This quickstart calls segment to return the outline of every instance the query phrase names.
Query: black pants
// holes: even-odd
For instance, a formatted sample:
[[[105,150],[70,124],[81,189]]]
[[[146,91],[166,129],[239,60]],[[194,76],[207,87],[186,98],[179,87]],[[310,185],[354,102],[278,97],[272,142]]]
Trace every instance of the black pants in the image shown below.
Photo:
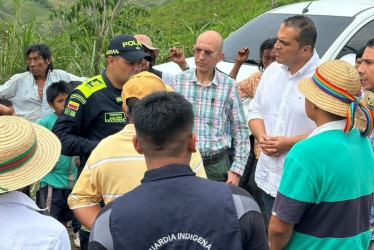
[[[248,191],[254,198],[260,207],[264,204],[263,203],[261,189],[259,189],[255,181],[255,174],[257,163],[258,160],[255,158],[254,149],[254,137],[250,135],[251,149],[251,150],[242,176],[239,182],[239,187],[240,187]]]
[[[73,216],[73,212],[70,209],[67,203],[67,199],[72,190],[70,189],[62,189],[54,188],[48,185],[38,190],[36,197],[37,205],[41,208],[45,208],[49,207],[50,208],[42,213],[49,215],[63,223],[72,220]]]

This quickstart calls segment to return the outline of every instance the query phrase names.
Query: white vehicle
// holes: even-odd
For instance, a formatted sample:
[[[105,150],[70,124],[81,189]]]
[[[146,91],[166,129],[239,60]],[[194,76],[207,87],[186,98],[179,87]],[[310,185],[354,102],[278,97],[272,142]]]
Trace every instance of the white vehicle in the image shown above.
[[[354,58],[357,51],[367,43],[370,39],[374,38],[374,0],[322,0],[314,1],[304,2],[283,6],[265,13],[250,21],[224,40],[223,50],[225,54],[224,58],[217,66],[218,69],[229,74],[233,66],[237,51],[242,47],[248,47],[251,51],[247,61],[241,68],[237,77],[237,81],[244,79],[254,72],[258,70],[257,64],[260,60],[259,53],[259,48],[262,42],[267,39],[276,37],[279,28],[284,19],[290,16],[297,15],[305,15],[313,20],[317,29],[317,34],[316,49],[322,61],[342,58],[354,64]],[[177,64],[170,62],[154,67],[159,70],[176,74],[182,71]],[[186,59],[191,68],[195,67],[194,58],[192,57]]]

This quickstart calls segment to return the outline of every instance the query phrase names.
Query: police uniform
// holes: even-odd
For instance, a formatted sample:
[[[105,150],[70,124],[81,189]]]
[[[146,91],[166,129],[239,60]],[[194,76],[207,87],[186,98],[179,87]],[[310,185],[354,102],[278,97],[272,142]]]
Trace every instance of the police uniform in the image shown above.
[[[58,137],[62,144],[62,154],[69,156],[81,156],[81,168],[83,168],[86,161],[92,151],[102,139],[123,129],[128,121],[122,109],[121,89],[115,88],[109,80],[104,71],[101,75],[96,76],[85,81],[74,90],[67,101],[64,111],[60,114],[52,130]]]
[[[141,185],[110,203],[100,212],[92,229],[89,244],[90,249],[219,249],[269,249],[262,216],[257,204],[247,192],[240,188],[222,183],[196,177],[188,165],[169,165],[163,167],[147,171]]]

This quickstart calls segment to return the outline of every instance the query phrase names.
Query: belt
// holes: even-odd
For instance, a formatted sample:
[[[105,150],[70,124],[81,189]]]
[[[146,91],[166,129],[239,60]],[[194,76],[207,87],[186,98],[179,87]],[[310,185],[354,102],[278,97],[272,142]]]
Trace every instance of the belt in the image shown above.
[[[216,154],[209,156],[204,156],[202,157],[203,161],[203,163],[204,165],[211,164],[215,163],[222,159],[224,157],[228,155],[228,153],[227,149],[225,149],[220,152]]]

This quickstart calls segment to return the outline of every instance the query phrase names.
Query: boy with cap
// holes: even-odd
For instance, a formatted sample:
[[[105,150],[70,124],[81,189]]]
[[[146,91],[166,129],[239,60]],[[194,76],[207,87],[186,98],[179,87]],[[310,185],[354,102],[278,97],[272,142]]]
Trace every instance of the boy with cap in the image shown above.
[[[317,127],[306,139],[298,143],[292,148],[285,161],[283,174],[272,212],[269,228],[270,249],[367,249],[370,235],[369,228],[370,209],[374,190],[374,156],[367,136],[373,129],[373,115],[364,102],[357,97],[360,90],[360,78],[356,69],[348,63],[340,60],[323,62],[316,70],[313,77],[299,81],[298,88],[305,97],[305,109],[308,117],[316,123]],[[356,112],[356,108],[360,108],[365,115],[367,122],[366,128],[361,131],[353,127]]]
[[[122,105],[121,92],[123,86],[131,76],[140,72],[140,67],[142,58],[149,60],[153,59],[149,55],[144,52],[141,43],[136,40],[133,36],[122,34],[114,38],[110,41],[106,55],[107,66],[105,70],[99,75],[85,81],[73,91],[67,101],[67,105],[58,118],[52,130],[59,138],[62,144],[62,154],[69,156],[80,156],[80,162],[79,173],[84,166],[87,160],[92,151],[102,139],[119,131],[129,122],[122,110]],[[83,227],[80,233],[81,238],[88,235],[87,231]],[[81,239],[81,248],[85,249],[84,244]]]
[[[144,71],[134,76],[130,77],[129,81],[124,85],[122,92],[123,110],[129,119],[129,123],[119,132],[102,140],[92,153],[68,200],[69,205],[81,223],[88,228],[91,228],[94,221],[100,210],[99,204],[102,199],[106,204],[139,185],[146,169],[145,159],[133,148],[132,139],[135,135],[135,130],[132,118],[133,117],[132,110],[134,104],[147,95],[156,91],[166,91],[165,85],[160,78],[149,72]],[[200,154],[198,152],[193,154],[190,164],[192,170],[202,177],[206,177]]]
[[[59,249],[63,250],[71,248],[68,234],[64,226],[52,217],[40,214],[41,209],[36,206],[33,200],[21,192],[17,191],[37,181],[51,171],[57,162],[60,155],[61,145],[57,137],[47,129],[39,125],[29,122],[23,118],[15,116],[0,116],[0,212],[0,249]]]

